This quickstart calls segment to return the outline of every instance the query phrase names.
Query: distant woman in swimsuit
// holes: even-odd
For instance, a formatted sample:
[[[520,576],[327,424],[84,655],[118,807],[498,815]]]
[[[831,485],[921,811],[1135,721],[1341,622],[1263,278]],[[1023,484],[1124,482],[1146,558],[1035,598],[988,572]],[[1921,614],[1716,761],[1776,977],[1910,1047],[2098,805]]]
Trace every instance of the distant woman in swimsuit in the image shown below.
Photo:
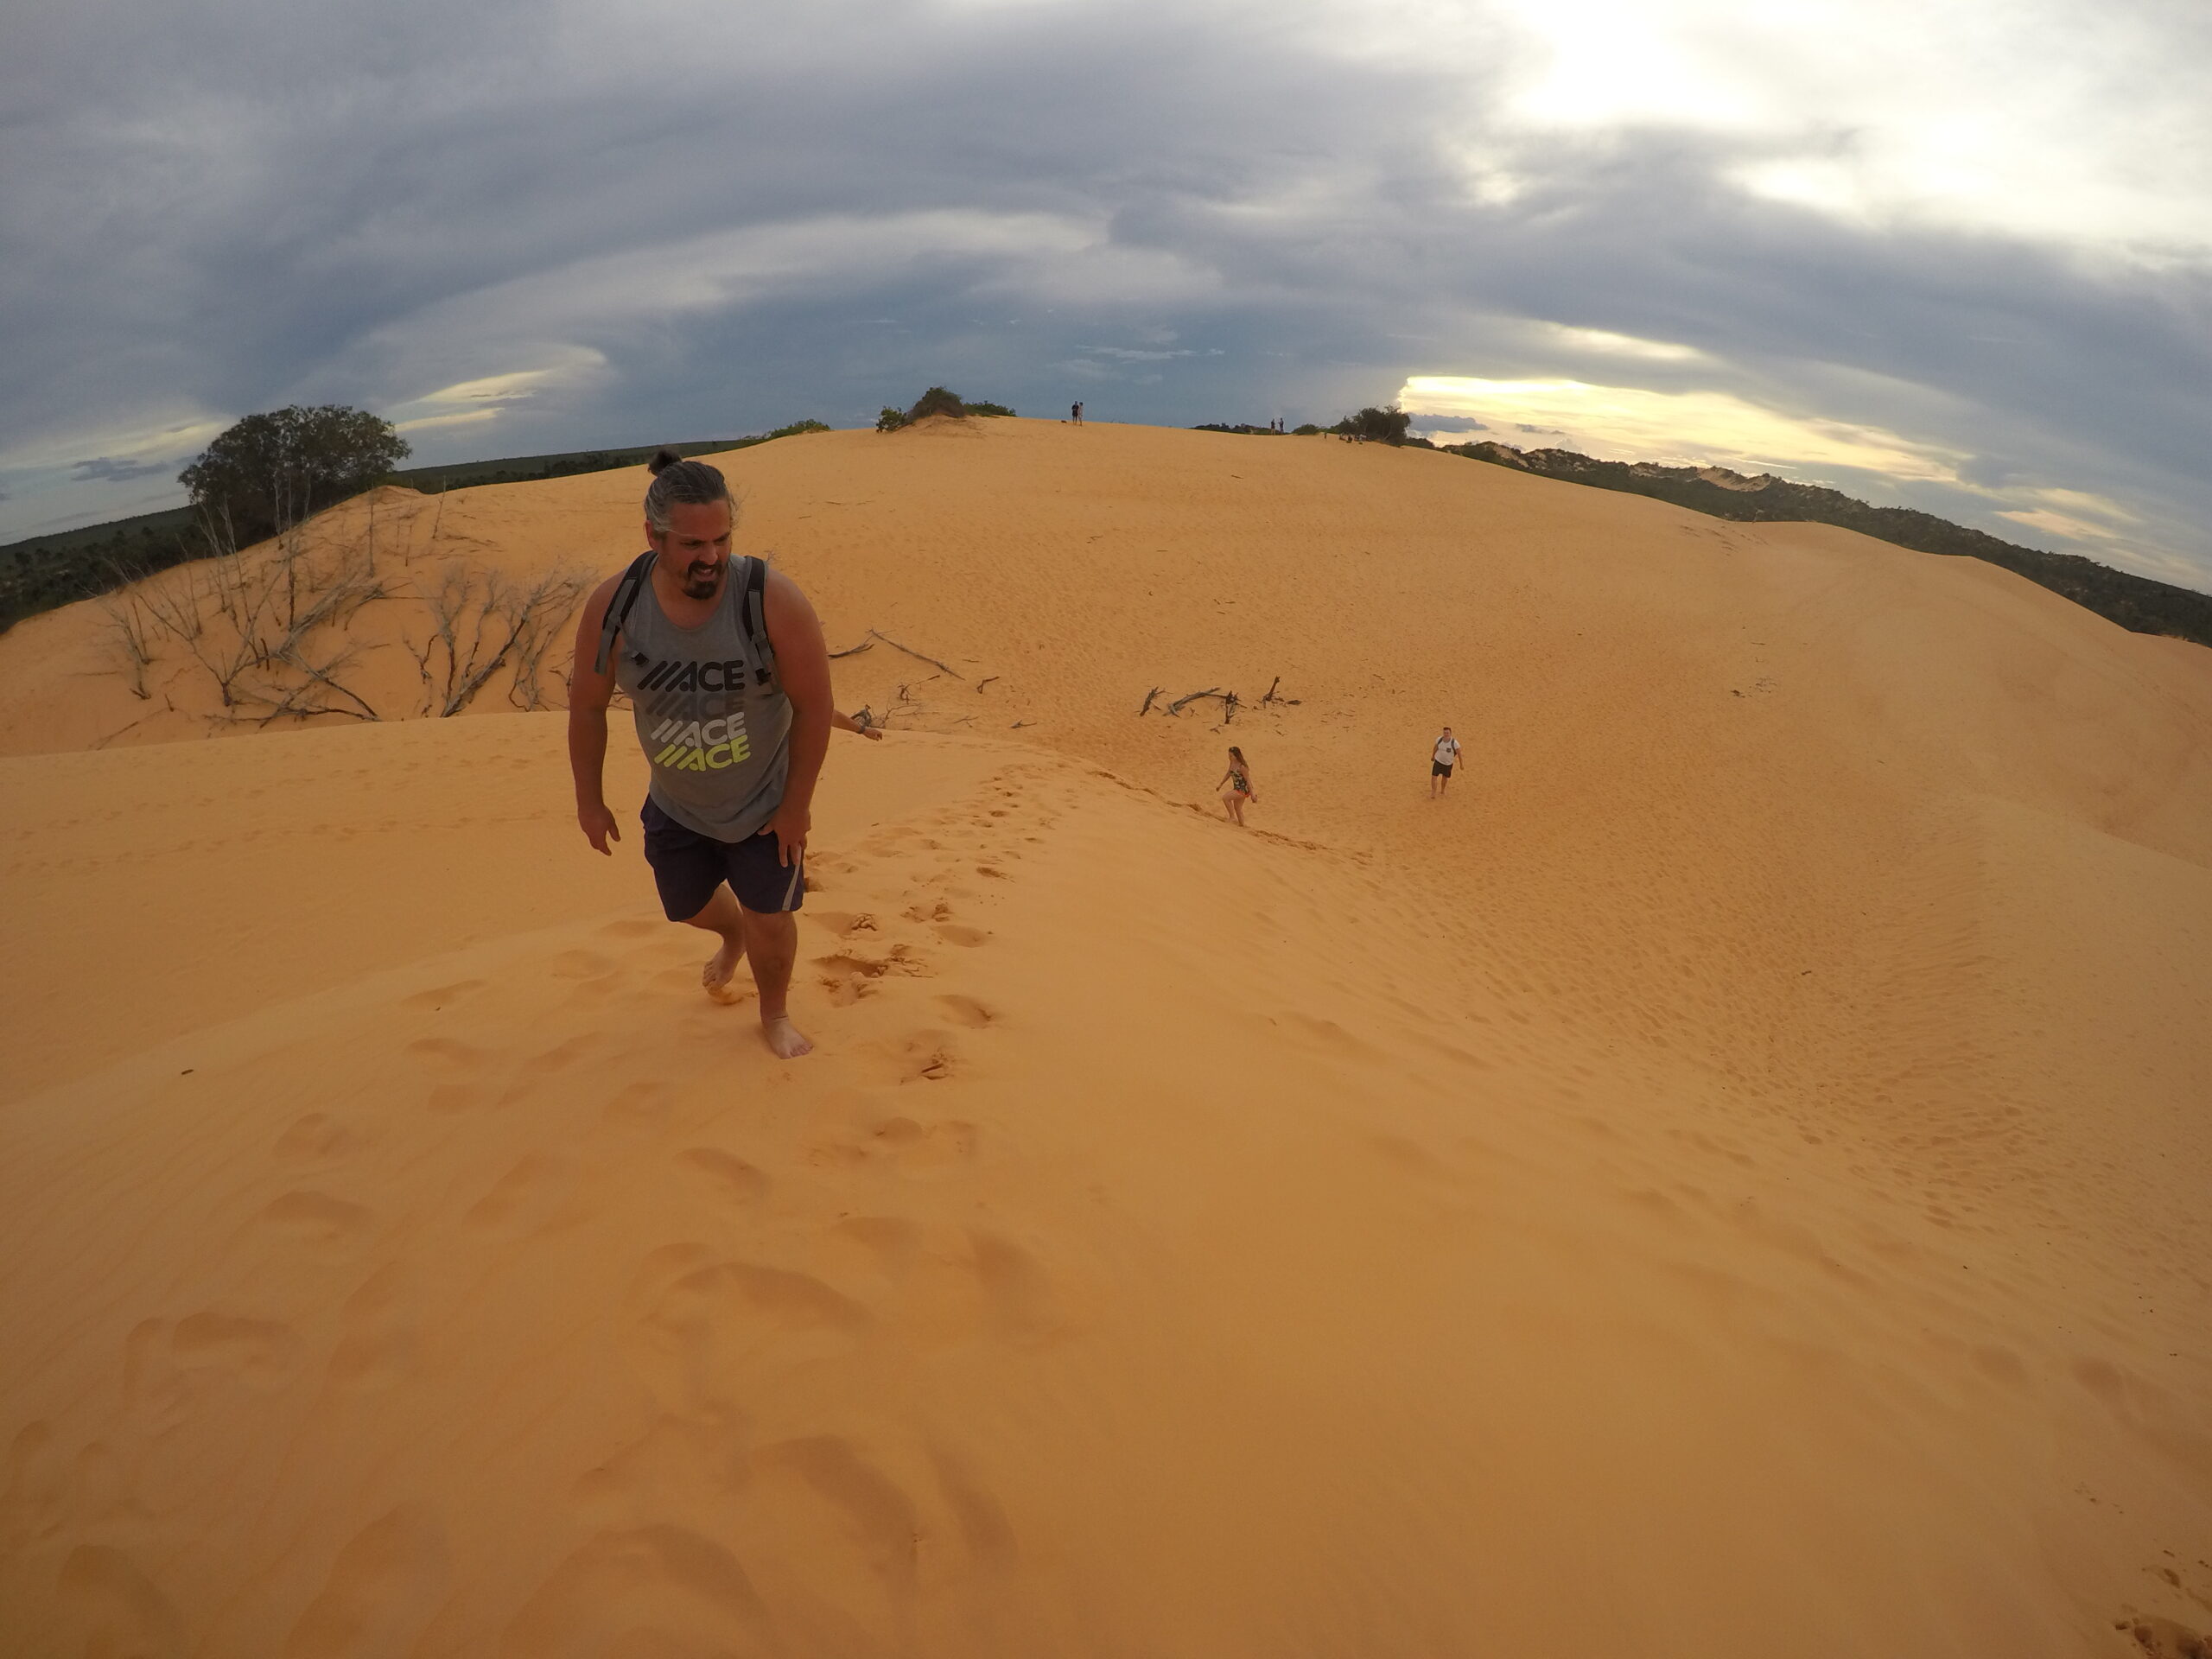
[[[1233,823],[1243,826],[1243,807],[1246,802],[1257,800],[1252,788],[1249,766],[1239,747],[1231,745],[1228,769],[1217,787],[1223,789],[1222,798],[1227,816]]]

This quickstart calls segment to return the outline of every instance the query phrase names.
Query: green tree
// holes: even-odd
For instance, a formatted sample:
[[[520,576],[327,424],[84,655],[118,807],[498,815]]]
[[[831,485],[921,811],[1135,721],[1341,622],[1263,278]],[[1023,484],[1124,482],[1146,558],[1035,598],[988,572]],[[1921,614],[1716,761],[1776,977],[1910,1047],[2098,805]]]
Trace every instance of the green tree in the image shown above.
[[[1340,421],[1332,430],[1338,434],[1357,439],[1400,445],[1406,442],[1411,416],[1394,404],[1386,408],[1366,407]]]
[[[906,412],[908,422],[917,422],[931,416],[943,416],[957,418],[965,418],[969,411],[957,395],[942,386],[932,386],[927,390]]]
[[[283,532],[310,515],[382,482],[411,448],[389,423],[367,412],[340,406],[295,407],[247,416],[224,431],[180,476],[206,521],[222,526],[233,544],[240,546]]]

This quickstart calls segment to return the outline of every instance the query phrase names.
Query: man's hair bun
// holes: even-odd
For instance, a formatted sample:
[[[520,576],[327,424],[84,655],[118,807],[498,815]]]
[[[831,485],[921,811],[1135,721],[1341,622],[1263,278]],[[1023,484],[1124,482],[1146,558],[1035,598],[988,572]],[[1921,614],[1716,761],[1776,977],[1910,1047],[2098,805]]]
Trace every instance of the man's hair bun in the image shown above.
[[[657,451],[647,464],[650,473],[657,477],[671,467],[679,465],[683,459],[673,449],[664,448]]]

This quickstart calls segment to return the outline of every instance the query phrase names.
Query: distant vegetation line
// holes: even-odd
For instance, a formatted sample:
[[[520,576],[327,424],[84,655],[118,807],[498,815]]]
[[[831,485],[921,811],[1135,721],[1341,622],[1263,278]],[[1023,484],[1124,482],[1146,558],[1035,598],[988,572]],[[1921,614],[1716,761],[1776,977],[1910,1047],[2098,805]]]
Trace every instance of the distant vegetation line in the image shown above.
[[[1444,446],[1446,451],[1548,477],[1657,499],[1719,518],[1739,522],[1815,522],[1843,527],[1915,550],[1942,556],[1975,557],[2011,570],[2133,632],[2175,637],[2212,647],[2212,595],[2113,569],[2082,556],[2054,553],[2022,546],[1915,509],[1876,506],[1832,489],[1764,475],[1749,478],[1722,469],[1607,461],[1556,448],[1522,451],[1499,442]]]
[[[1333,435],[1429,448],[1567,481],[1649,497],[1717,518],[1737,522],[1814,522],[1836,525],[1920,552],[1981,559],[2014,572],[2133,632],[2177,638],[2212,647],[2212,595],[2113,569],[2078,555],[2056,554],[2022,546],[1916,510],[1873,505],[1834,490],[1764,475],[1747,476],[1716,467],[1694,467],[1608,461],[1560,448],[1522,449],[1492,441],[1440,445],[1407,435],[1411,417],[1400,410],[1370,408],[1325,428],[1304,424],[1287,435],[1251,423],[1208,423],[1194,429],[1250,435]]]
[[[98,595],[164,569],[209,555],[194,507],[184,506],[0,545],[0,632],[30,616]],[[388,481],[427,493],[494,484],[539,480],[642,465],[658,448],[671,448],[684,456],[741,448],[802,432],[830,429],[811,421],[741,438],[501,458],[408,468],[391,473]]]

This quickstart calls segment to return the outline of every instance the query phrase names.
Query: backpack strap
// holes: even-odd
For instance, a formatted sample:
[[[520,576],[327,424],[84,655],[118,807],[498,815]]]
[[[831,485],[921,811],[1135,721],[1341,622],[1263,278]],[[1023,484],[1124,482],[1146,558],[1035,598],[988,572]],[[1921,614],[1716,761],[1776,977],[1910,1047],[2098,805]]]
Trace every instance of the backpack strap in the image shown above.
[[[765,620],[766,560],[748,556],[748,567],[745,575],[741,606],[744,623],[748,635],[756,683],[766,686],[774,679],[774,659]]]
[[[636,557],[627,567],[610,600],[603,619],[593,671],[603,675],[608,671],[614,640],[649,576],[655,555],[650,550]]]

